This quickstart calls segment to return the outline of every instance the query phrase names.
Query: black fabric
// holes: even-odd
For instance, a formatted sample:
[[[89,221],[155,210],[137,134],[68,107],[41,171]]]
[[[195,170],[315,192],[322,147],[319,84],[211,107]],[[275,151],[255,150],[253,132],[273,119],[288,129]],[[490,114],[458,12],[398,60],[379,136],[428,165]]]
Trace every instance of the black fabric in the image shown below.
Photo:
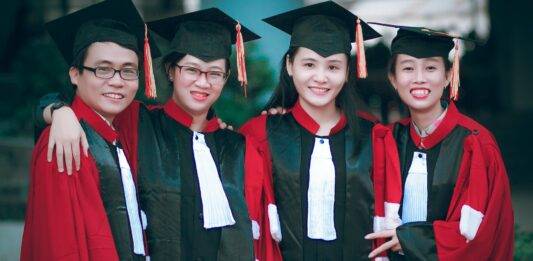
[[[432,222],[413,222],[401,225],[396,230],[398,238],[402,247],[402,250],[405,255],[405,260],[438,260],[433,229]]]
[[[355,32],[357,16],[341,6],[331,1],[328,1],[307,6],[293,10],[264,19],[265,22],[291,35],[290,47],[305,47],[310,49],[325,57],[335,54],[342,53],[350,54],[351,48],[351,43],[355,41]],[[380,34],[375,31],[367,24],[360,20],[364,40],[380,37]]]
[[[419,31],[408,30],[400,28],[397,33],[391,44],[391,54],[406,54],[418,58],[423,58],[439,56],[447,58],[449,53],[454,46],[453,38],[437,35],[427,34],[423,33],[423,28],[417,28]]]
[[[428,188],[427,222],[417,222],[407,223],[399,227],[403,232],[401,233],[397,230],[398,237],[404,251],[406,260],[432,260],[431,257],[436,255],[436,250],[432,225],[433,221],[446,219],[446,217],[458,174],[463,153],[464,140],[470,132],[466,129],[460,126],[456,126],[448,136],[443,139],[440,143],[428,150],[416,148],[410,136],[410,125],[406,126],[399,124],[395,124],[394,135],[397,142],[402,173],[402,184],[404,184],[411,164],[414,151],[427,152],[428,184],[432,184]],[[395,260],[403,260],[401,256],[393,254]],[[424,256],[430,259],[418,259]],[[403,210],[400,207],[400,216]]]
[[[372,232],[373,193],[370,178],[371,154],[369,137],[371,125],[362,123],[364,131],[362,143],[364,147],[357,151],[355,138],[351,136],[351,132],[344,130],[329,137],[334,164],[336,168],[334,218],[337,239],[332,241],[316,240],[307,238],[307,195],[309,180],[309,167],[315,136],[307,131],[296,122],[291,114],[279,116],[269,116],[267,123],[267,129],[272,157],[272,165],[273,179],[277,206],[280,217],[283,238],[280,245],[284,260],[366,260],[371,248],[371,242],[364,239],[364,235]]]
[[[109,144],[88,125],[83,120],[81,124],[85,132],[90,148],[91,155],[95,161],[99,172],[100,182],[100,193],[102,200],[108,219],[118,255],[121,260],[145,260],[144,256],[133,253],[133,241],[131,235],[131,231],[122,182],[120,168],[118,161],[118,157],[115,146]]]
[[[68,64],[72,63],[74,57],[83,49],[95,42],[114,42],[127,48],[134,50],[142,57],[142,52],[139,51],[143,45],[145,31],[144,22],[134,4],[129,0],[107,0],[80,10],[47,23],[45,26],[61,53],[64,57]],[[151,44],[151,53],[153,58],[158,57],[160,53],[156,46]]]
[[[231,45],[236,42],[236,29],[237,21],[216,7],[203,10],[149,22],[150,28],[171,42],[169,51],[166,53],[176,52],[184,54],[189,54],[202,60],[208,62],[218,59],[225,59],[230,57],[231,53]],[[241,31],[244,42],[259,39],[260,37],[245,27],[241,25]]]
[[[230,131],[220,130],[214,133],[205,133],[206,140],[218,168],[224,190],[229,202],[236,224],[222,228],[204,229],[203,224],[202,205],[192,147],[193,133],[186,127],[173,120],[161,110],[148,111],[142,107],[140,112],[138,153],[139,157],[139,172],[140,198],[146,212],[148,223],[147,231],[150,254],[153,260],[253,260],[252,234],[251,225],[244,199],[244,140],[242,136]]]

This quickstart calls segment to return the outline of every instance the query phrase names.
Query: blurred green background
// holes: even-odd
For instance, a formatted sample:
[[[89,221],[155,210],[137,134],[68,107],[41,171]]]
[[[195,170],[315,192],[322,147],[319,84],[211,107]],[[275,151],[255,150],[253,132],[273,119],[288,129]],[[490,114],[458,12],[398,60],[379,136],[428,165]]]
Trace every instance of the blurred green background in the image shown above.
[[[487,43],[483,45],[465,45],[465,52],[461,62],[461,96],[458,105],[461,110],[487,126],[495,135],[501,147],[511,181],[516,224],[516,260],[533,260],[533,207],[531,209],[533,177],[529,162],[533,157],[533,141],[530,130],[533,126],[533,75],[532,22],[527,16],[532,9],[527,7],[527,1],[481,0],[408,0],[402,1],[380,0],[342,0],[337,2],[365,19],[387,22],[393,22],[456,30]],[[0,18],[0,261],[17,259],[25,207],[28,179],[28,168],[33,146],[33,115],[36,102],[42,95],[51,92],[70,92],[70,87],[67,81],[67,66],[44,29],[43,23],[99,1],[93,0],[21,0],[3,3]],[[300,0],[268,1],[254,0],[242,1],[218,0],[133,0],[147,21],[213,6],[218,7],[240,20],[244,25],[261,35],[263,39],[246,44],[247,68],[249,80],[248,97],[244,98],[242,90],[235,79],[236,71],[233,67],[231,77],[215,107],[218,115],[228,123],[238,126],[251,117],[258,114],[268,99],[278,79],[279,62],[288,45],[288,37],[259,20],[283,11],[317,2]],[[395,121],[406,112],[386,80],[386,64],[389,57],[388,43],[394,32],[380,31],[386,37],[368,44],[366,53],[370,78],[358,82],[357,89],[365,108],[385,122]],[[158,85],[159,102],[163,102],[172,90],[167,86]]]

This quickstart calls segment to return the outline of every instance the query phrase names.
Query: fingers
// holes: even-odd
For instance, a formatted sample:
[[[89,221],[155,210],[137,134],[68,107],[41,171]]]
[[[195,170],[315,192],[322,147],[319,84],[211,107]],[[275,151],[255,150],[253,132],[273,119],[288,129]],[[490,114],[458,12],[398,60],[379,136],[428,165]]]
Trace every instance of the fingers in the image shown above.
[[[65,165],[67,170],[67,174],[70,175],[72,174],[72,146],[69,144],[64,147],[64,153]]]
[[[56,155],[57,167],[59,172],[63,172],[64,171],[63,156],[63,147],[61,146],[56,146]]]
[[[80,169],[80,146],[76,145],[78,144],[73,144],[72,149],[72,156],[74,160],[75,164],[76,171],[79,171]]]
[[[83,133],[82,131],[81,140],[82,147],[85,157],[88,157],[88,153],[89,145],[87,138],[84,131]],[[78,169],[79,171],[79,168]]]
[[[366,239],[386,238],[392,237],[394,234],[394,230],[384,230],[382,231],[376,232],[369,234],[366,235],[365,238]]]
[[[234,130],[234,127],[232,125],[228,125],[227,128],[230,130]]]
[[[396,244],[398,243],[393,240],[389,240],[391,241],[388,241],[372,251],[369,255],[368,257],[371,258],[373,258],[383,252],[391,248]]]
[[[265,111],[264,109],[262,112],[261,110],[261,115],[266,115],[267,113],[266,109]]]
[[[53,152],[53,148],[54,150],[55,143],[53,139],[49,138],[49,141],[47,151],[47,160],[48,162],[52,162]]]

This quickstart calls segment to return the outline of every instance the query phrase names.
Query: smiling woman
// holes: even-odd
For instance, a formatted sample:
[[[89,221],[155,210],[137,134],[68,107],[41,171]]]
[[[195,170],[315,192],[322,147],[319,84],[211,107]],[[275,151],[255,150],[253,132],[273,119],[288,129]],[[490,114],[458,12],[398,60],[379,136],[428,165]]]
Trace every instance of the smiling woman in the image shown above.
[[[265,21],[291,35],[290,45],[281,62],[280,80],[266,108],[278,107],[291,108],[290,113],[283,115],[265,115],[254,118],[243,126],[242,132],[259,142],[264,163],[268,172],[265,178],[268,186],[273,186],[274,195],[267,195],[268,211],[267,227],[274,240],[265,244],[279,244],[280,258],[287,260],[365,260],[371,250],[371,242],[364,241],[364,235],[372,230],[372,215],[373,195],[370,177],[371,158],[370,131],[374,122],[356,111],[355,92],[355,81],[350,81],[349,62],[351,43],[357,40],[357,45],[362,46],[363,39],[371,39],[380,35],[354,15],[342,7],[332,2],[323,2],[287,12],[265,19]],[[362,56],[362,50],[358,50],[358,57]]]
[[[491,132],[475,121],[459,112],[454,103],[458,96],[459,78],[458,41],[454,44],[453,39],[459,37],[425,28],[385,25],[400,28],[391,45],[392,56],[389,79],[410,112],[410,117],[389,126],[375,125],[373,132],[374,155],[373,178],[376,197],[374,234],[367,235],[367,239],[377,239],[378,247],[371,253],[371,257],[380,254],[385,257],[384,250],[392,250],[390,257],[395,260],[512,260],[513,246],[513,218],[508,177],[498,146]],[[451,69],[446,56],[455,45],[455,59]],[[451,88],[449,100],[443,95],[445,88]],[[389,242],[380,241],[389,238]]]

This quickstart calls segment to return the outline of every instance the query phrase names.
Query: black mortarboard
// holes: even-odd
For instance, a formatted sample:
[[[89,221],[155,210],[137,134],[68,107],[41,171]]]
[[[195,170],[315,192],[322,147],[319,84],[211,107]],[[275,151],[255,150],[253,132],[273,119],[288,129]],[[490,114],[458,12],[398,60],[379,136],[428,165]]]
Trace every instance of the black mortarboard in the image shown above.
[[[460,84],[459,77],[459,42],[455,43],[453,39],[459,39],[469,41],[473,41],[473,40],[454,35],[444,32],[422,27],[405,26],[372,22],[368,23],[378,25],[395,28],[398,28],[397,34],[391,44],[391,54],[404,54],[418,58],[424,58],[440,56],[446,59],[452,49],[455,49],[450,87],[450,99],[454,100],[458,99],[458,89]]]
[[[133,4],[130,0],[107,0],[54,20],[45,24],[46,28],[66,60],[70,64],[75,56],[83,49],[95,42],[101,42],[106,41],[113,42],[140,53],[143,47],[144,31],[144,23],[142,18]]]
[[[148,26],[157,33],[171,41],[170,46],[170,51],[189,54],[207,62],[223,58],[229,58],[231,55],[231,45],[235,43],[237,37],[235,32],[238,22],[218,8],[211,8],[150,22],[149,21]],[[260,37],[245,27],[241,26],[242,37],[244,42],[259,39]]]
[[[71,64],[74,58],[81,51],[90,45],[95,42],[113,42],[132,50],[138,53],[144,66],[145,74],[145,88],[147,93],[150,93],[149,97],[155,97],[155,86],[153,79],[153,73],[151,67],[151,58],[159,56],[159,52],[156,47],[151,50],[148,39],[144,22],[141,16],[131,0],[107,0],[80,10],[47,23],[45,26],[67,62]]]
[[[210,8],[202,10],[159,20],[153,21],[148,23],[149,27],[157,33],[171,41],[169,51],[192,55],[206,62],[222,58],[226,59],[231,56],[231,45],[236,43],[236,53],[238,74],[238,78],[242,85],[246,86],[247,82],[243,42],[245,42],[261,38],[227,14],[217,8]]]
[[[339,53],[345,53],[349,54],[351,50],[351,43],[355,41],[355,28],[358,17],[343,7],[331,1],[327,1],[293,10],[263,19],[267,23],[291,35],[290,47],[305,47],[310,49],[325,57]],[[381,36],[363,21],[361,21],[363,36],[365,40],[372,39]]]
[[[382,36],[351,12],[339,5],[331,1],[327,1],[293,10],[270,17],[262,20],[269,24],[291,35],[290,47],[303,47],[308,48],[316,52],[323,57],[327,57],[334,54],[343,53],[350,54],[351,48],[351,43],[355,41],[358,45],[358,52],[363,51],[362,46],[362,39],[367,40]],[[359,27],[362,35],[357,37],[361,40],[356,42],[356,28]]]

